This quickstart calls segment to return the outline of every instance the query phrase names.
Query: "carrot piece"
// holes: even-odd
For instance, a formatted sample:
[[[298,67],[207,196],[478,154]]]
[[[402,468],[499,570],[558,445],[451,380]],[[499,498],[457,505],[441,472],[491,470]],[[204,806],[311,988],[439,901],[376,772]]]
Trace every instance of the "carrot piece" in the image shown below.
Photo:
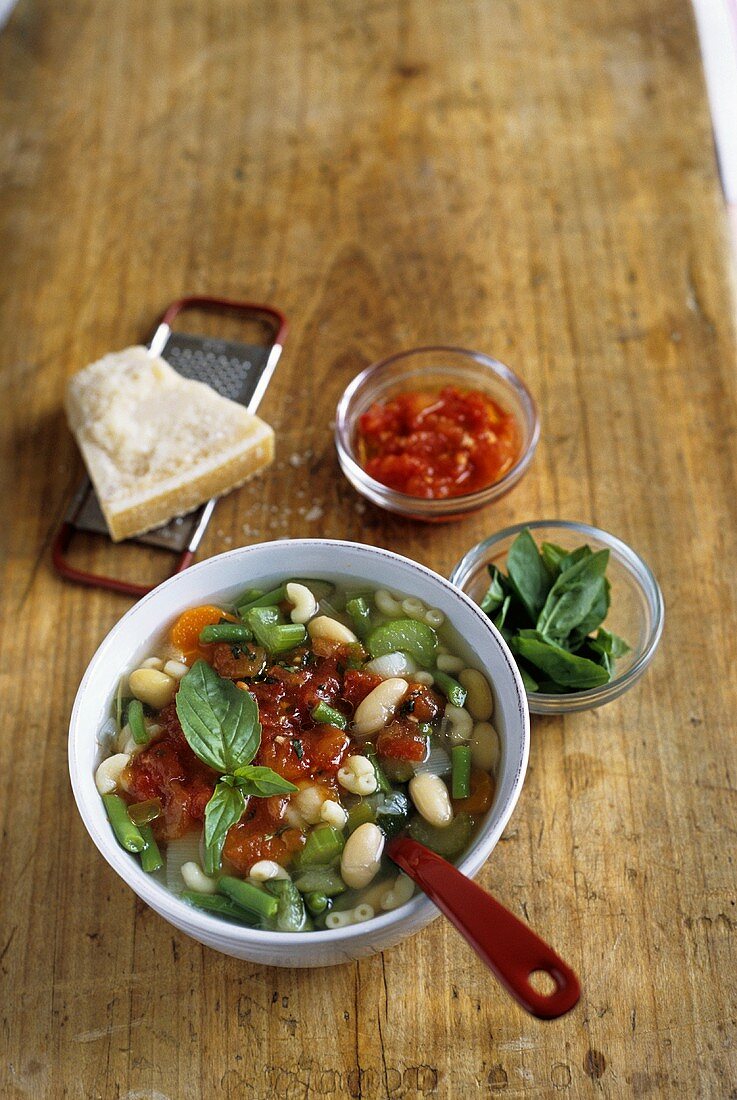
[[[205,605],[188,609],[180,615],[171,628],[170,633],[170,642],[185,656],[200,654],[199,636],[203,628],[208,625],[215,625],[223,619],[236,622],[235,618],[214,605]]]
[[[483,770],[472,767],[470,781],[470,795],[466,798],[453,800],[454,813],[466,812],[473,815],[485,813],[491,805],[494,796],[495,784],[490,774]]]

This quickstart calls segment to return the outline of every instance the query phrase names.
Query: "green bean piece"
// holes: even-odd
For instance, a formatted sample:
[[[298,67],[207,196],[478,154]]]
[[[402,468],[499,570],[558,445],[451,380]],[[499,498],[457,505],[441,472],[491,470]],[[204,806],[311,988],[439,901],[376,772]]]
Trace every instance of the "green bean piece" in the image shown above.
[[[367,822],[374,823],[376,820],[374,808],[366,801],[362,801],[351,808],[348,812],[348,818],[346,826],[349,835],[353,833],[359,826]]]
[[[147,825],[161,815],[162,811],[162,804],[160,798],[154,798],[143,802],[131,804],[128,808],[128,814],[133,823],[139,827],[143,825]]]
[[[348,720],[342,713],[321,700],[311,712],[311,717],[316,723],[330,725],[338,729],[343,730],[347,729]]]
[[[138,828],[131,820],[128,814],[126,803],[118,795],[111,793],[102,796],[107,815],[117,840],[126,851],[133,853],[141,853],[145,846],[145,841]]]
[[[224,623],[208,625],[203,628],[199,636],[200,644],[211,644],[225,642],[233,642],[250,641],[253,636],[251,630],[244,624]]]
[[[260,888],[250,883],[231,876],[223,875],[218,879],[218,890],[226,895],[237,905],[258,917],[269,919],[276,916],[278,905],[277,899]]]
[[[243,601],[239,602],[236,609],[240,618],[246,618],[248,612],[254,609],[261,609],[271,607],[277,605],[286,599],[286,585],[281,585],[276,588],[266,592],[248,601]]]
[[[415,659],[422,668],[430,668],[434,665],[438,643],[436,632],[424,623],[410,619],[400,619],[385,623],[371,631],[366,641],[367,646],[373,659],[396,651],[406,653]]]
[[[451,750],[451,763],[452,769],[451,778],[452,798],[457,799],[463,799],[470,796],[471,750],[468,745],[454,745]]]
[[[254,604],[252,602],[265,594],[263,588],[253,587],[245,590],[234,602],[235,608]]]
[[[451,704],[458,707],[463,707],[466,701],[467,693],[460,683],[447,674],[435,668],[432,672],[434,683],[443,693]]]
[[[135,698],[130,701],[127,712],[127,721],[131,731],[132,736],[136,744],[141,745],[147,745],[150,737],[145,725],[143,705],[141,701]]]
[[[234,902],[230,898],[216,894],[203,894],[192,891],[186,891],[180,896],[190,905],[198,909],[217,914],[228,919],[251,926],[258,923],[257,919]]]
[[[331,897],[344,893],[347,888],[336,866],[316,865],[318,866],[306,867],[297,872],[294,882],[297,889],[305,895],[316,893]]]
[[[365,597],[359,596],[348,601],[346,605],[346,610],[351,618],[356,635],[361,639],[367,636],[371,628],[371,613],[369,604]]]
[[[246,619],[255,636],[256,640],[272,654],[286,652],[297,647],[305,641],[307,636],[305,627],[300,624],[285,624],[280,622],[280,615],[276,607],[256,607],[246,612]]]
[[[142,868],[146,873],[151,873],[160,869],[163,865],[163,860],[157,843],[150,825],[140,825],[139,830],[146,844],[141,853],[141,860]]]
[[[331,864],[341,855],[345,842],[341,832],[331,826],[323,824],[312,829],[308,836],[304,847],[299,854],[297,862],[300,869],[314,864],[323,865]]]
[[[393,790],[393,789],[382,768],[379,762],[375,747],[371,742],[366,742],[363,753],[373,766],[377,784],[377,789],[382,792],[387,794]]]
[[[283,932],[298,932],[304,930],[306,918],[305,906],[301,895],[290,879],[272,879],[265,884],[266,890],[276,897],[278,907],[275,922],[276,929]]]
[[[316,916],[323,912],[328,908],[329,902],[327,896],[323,893],[313,892],[305,895],[305,904],[311,915]]]

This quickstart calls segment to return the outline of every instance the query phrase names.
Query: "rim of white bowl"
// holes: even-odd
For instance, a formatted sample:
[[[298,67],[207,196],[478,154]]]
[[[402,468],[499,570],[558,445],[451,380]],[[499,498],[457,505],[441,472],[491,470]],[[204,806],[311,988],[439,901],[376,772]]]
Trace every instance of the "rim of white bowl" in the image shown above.
[[[136,894],[162,916],[176,915],[177,926],[194,935],[201,932],[242,944],[253,943],[290,945],[328,943],[346,943],[360,939],[372,931],[380,931],[409,918],[438,911],[433,903],[421,892],[402,906],[364,922],[344,928],[303,932],[280,932],[241,926],[198,911],[145,873],[117,843],[111,831],[102,833],[86,812],[88,799],[100,799],[94,780],[75,756],[79,738],[79,713],[87,687],[125,622],[164,590],[185,583],[186,579],[212,568],[213,564],[271,546],[321,546],[339,551],[344,548],[371,557],[379,556],[408,565],[439,584],[461,602],[495,638],[516,687],[518,712],[522,727],[522,738],[511,791],[501,806],[493,805],[491,812],[498,813],[496,824],[482,843],[473,844],[462,861],[456,865],[463,874],[473,877],[489,857],[499,840],[520,796],[529,756],[530,730],[528,701],[517,666],[502,636],[483,612],[459,587],[426,566],[393,551],[344,540],[315,538],[272,540],[234,549],[199,562],[164,581],[130,608],[106,635],[90,661],[76,694],[70,721],[68,756],[71,784],[78,811],[90,837],[106,861]],[[97,738],[100,728],[99,724],[93,733]]]

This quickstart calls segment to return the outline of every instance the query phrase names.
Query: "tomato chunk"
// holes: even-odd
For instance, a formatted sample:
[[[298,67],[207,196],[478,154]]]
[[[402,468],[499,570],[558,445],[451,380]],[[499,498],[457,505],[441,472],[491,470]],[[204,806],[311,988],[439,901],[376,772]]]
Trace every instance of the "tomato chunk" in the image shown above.
[[[394,721],[379,735],[376,745],[378,755],[391,759],[418,762],[424,760],[427,753],[427,737],[419,731],[417,723],[399,719]]]

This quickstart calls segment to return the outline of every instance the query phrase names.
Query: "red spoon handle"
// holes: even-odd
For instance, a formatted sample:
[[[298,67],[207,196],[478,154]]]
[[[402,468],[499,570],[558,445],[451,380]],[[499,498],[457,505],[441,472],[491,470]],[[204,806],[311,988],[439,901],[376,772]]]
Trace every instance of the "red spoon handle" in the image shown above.
[[[515,1000],[532,1015],[542,1019],[552,1019],[563,1015],[576,1005],[580,996],[580,985],[574,972],[525,924],[447,861],[418,842],[406,837],[393,841],[388,848],[388,855],[424,892],[456,927]],[[530,983],[529,977],[535,971],[544,971],[555,981],[556,989],[550,994],[539,993]]]

